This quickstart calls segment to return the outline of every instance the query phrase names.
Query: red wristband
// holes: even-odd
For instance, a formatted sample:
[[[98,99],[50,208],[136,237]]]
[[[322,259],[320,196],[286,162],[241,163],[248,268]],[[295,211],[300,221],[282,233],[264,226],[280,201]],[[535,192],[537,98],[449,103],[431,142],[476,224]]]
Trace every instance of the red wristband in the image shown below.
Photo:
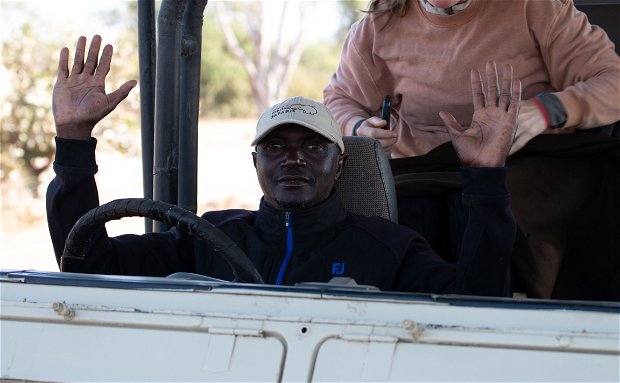
[[[550,126],[550,119],[546,109],[538,99],[534,98],[531,99],[539,109],[541,112],[544,118],[546,123],[546,127],[549,128]]]

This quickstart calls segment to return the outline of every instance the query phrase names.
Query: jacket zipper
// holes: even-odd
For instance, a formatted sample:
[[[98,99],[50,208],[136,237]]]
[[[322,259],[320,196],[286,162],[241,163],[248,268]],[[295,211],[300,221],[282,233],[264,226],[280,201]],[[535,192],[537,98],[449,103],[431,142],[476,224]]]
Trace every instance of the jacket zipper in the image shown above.
[[[290,212],[285,212],[286,241],[286,251],[285,256],[280,268],[276,281],[275,285],[281,285],[286,271],[286,269],[291,257],[293,245],[292,227],[291,220],[291,216]]]

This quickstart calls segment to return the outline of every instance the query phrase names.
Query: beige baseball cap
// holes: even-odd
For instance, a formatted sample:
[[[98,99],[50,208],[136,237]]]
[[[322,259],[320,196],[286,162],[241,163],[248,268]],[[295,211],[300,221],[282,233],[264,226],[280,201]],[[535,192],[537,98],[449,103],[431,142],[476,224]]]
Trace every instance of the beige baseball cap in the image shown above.
[[[341,152],[344,152],[344,145],[340,128],[330,112],[324,104],[300,96],[296,96],[285,100],[273,106],[261,114],[256,126],[256,135],[250,146],[255,146],[265,137],[278,126],[285,124],[295,124],[303,126],[316,132],[333,142],[337,144]]]

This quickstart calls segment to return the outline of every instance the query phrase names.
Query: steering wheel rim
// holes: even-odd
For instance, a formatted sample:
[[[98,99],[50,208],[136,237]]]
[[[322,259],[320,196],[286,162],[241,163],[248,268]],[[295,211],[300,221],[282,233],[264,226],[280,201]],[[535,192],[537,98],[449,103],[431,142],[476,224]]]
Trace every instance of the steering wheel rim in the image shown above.
[[[67,238],[61,260],[61,271],[76,271],[79,264],[83,262],[86,257],[85,251],[89,238],[97,228],[109,221],[116,220],[126,217],[144,217],[163,222],[182,230],[204,241],[214,249],[215,253],[223,257],[230,266],[235,277],[233,282],[264,284],[262,277],[256,268],[243,251],[223,232],[205,219],[199,217],[190,211],[169,203],[140,198],[128,198],[111,201],[91,210],[82,216],[74,225]]]

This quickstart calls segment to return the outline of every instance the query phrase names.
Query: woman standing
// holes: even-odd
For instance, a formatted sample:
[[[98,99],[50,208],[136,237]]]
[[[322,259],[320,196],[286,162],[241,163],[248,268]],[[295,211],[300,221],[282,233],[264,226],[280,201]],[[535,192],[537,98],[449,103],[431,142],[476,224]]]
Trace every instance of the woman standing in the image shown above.
[[[571,0],[375,0],[370,3],[368,15],[352,26],[343,49],[340,65],[324,92],[324,100],[341,126],[344,134],[376,137],[394,158],[419,156],[448,141],[449,137],[438,114],[442,110],[455,111],[454,115],[462,126],[469,125],[473,110],[469,88],[469,70],[482,69],[487,61],[494,60],[499,64],[512,64],[515,76],[523,83],[523,101],[519,117],[519,128],[512,152],[516,152],[534,137],[551,129],[563,132],[599,127],[620,120],[620,60],[605,32],[600,28],[589,24],[586,15],[576,10]],[[381,130],[385,123],[378,116],[382,100],[388,94],[393,100],[392,131]]]

